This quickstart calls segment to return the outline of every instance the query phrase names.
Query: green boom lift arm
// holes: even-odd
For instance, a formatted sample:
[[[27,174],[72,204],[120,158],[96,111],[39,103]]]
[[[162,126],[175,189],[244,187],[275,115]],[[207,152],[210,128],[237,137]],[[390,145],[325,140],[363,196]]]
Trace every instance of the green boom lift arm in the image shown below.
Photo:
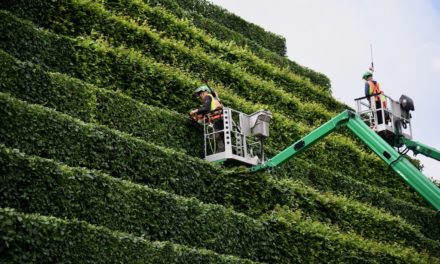
[[[337,129],[342,126],[346,126],[385,162],[409,185],[416,191],[429,203],[438,211],[440,211],[440,189],[419,171],[415,166],[372,130],[368,127],[358,115],[350,110],[346,110],[327,122],[267,161],[261,164],[254,166],[250,170],[254,172],[279,166],[281,165],[297,154],[307,149],[326,136]],[[411,149],[419,147],[418,153],[428,153],[432,157],[438,157],[439,152],[421,144],[406,139],[405,144]]]
[[[440,151],[436,149],[421,143],[403,137],[400,138],[400,143],[404,144],[409,149],[413,151],[415,155],[420,154],[424,155],[426,156],[437,160],[440,161]]]

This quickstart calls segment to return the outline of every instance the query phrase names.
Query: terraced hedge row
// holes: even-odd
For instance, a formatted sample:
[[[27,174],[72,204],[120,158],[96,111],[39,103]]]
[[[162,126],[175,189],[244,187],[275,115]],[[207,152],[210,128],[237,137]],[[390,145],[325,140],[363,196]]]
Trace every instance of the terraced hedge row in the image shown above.
[[[370,261],[393,261],[426,262],[430,259],[424,254],[417,254],[414,250],[370,241],[352,234],[341,234],[320,223],[305,220],[297,213],[279,210],[263,217],[264,221],[258,221],[216,205],[205,205],[194,199],[182,198],[127,182],[114,179],[98,172],[64,166],[51,161],[31,157],[3,148],[1,152],[4,174],[2,188],[2,206],[13,206],[27,212],[36,212],[55,215],[61,217],[76,218],[151,239],[167,240],[212,249],[217,252],[226,253],[272,263],[289,263],[293,261],[312,261],[318,259],[325,262],[352,262],[356,260]],[[21,186],[17,191],[13,186]],[[94,208],[85,212],[84,208]]]
[[[203,0],[185,0],[181,1],[165,0],[146,0],[147,3],[164,6],[176,12],[179,12],[182,17],[192,18],[194,14],[200,14],[205,17],[227,27],[234,31],[238,32],[246,37],[246,38],[251,39],[260,45],[282,56],[284,56],[286,52],[286,47],[285,38],[270,32],[265,31],[263,28],[252,23],[248,22],[220,7]]]
[[[159,144],[168,146],[189,144],[170,135],[162,136],[159,131],[141,132],[141,125],[152,126],[146,121],[157,108],[144,106],[139,99],[155,105],[178,109],[167,101],[165,89],[156,87],[157,94],[152,100],[154,86],[176,87],[182,95],[190,85],[199,82],[194,76],[165,65],[141,54],[138,46],[128,45],[137,49],[115,48],[98,38],[109,34],[96,29],[90,36],[74,39],[37,30],[37,34],[27,36],[29,50],[24,43],[24,58],[42,66],[19,62],[0,50],[0,57],[7,58],[0,66],[6,69],[5,80],[0,80],[1,91],[10,91],[26,100],[47,105],[61,111],[74,113],[74,108],[81,109],[76,116],[87,122],[102,124],[125,131],[133,129],[135,137],[99,125],[83,123],[74,118],[40,106],[33,106],[0,93],[0,144],[23,148],[27,152],[63,161],[74,166],[84,166],[113,173],[108,176],[98,171],[68,167],[52,161],[26,155],[0,145],[0,206],[12,206],[28,212],[42,212],[59,216],[84,220],[152,239],[170,240],[261,261],[286,263],[301,262],[437,262],[427,254],[439,256],[439,241],[430,240],[421,234],[419,228],[407,224],[404,220],[364,204],[326,193],[322,194],[299,183],[285,178],[290,176],[285,167],[276,174],[281,180],[272,179],[265,173],[248,175],[235,171],[226,171],[177,151],[147,143],[138,137],[156,142],[153,137],[160,137]],[[137,30],[126,37],[145,31],[127,17],[116,17],[98,6],[101,13],[88,13],[97,6],[86,0],[76,0],[68,3],[87,4],[83,10],[75,10],[88,16],[101,14],[102,22],[115,22],[114,17],[128,32],[133,24]],[[226,101],[247,109],[258,108],[262,105],[240,104],[245,100],[220,83],[216,84],[225,95]],[[346,146],[353,146],[353,142],[339,135],[326,142],[334,152],[347,151]],[[45,70],[66,70],[60,66],[65,61],[74,71],[74,76],[107,89],[103,89],[59,73],[50,73]],[[6,31],[0,45],[13,54],[18,48],[12,42],[11,31]],[[114,178],[109,176],[114,176],[197,198],[185,198]],[[216,261],[197,249],[195,256],[183,253],[184,262],[192,262],[191,257],[201,262]],[[177,124],[185,119],[182,115],[165,110],[159,112],[174,118],[162,123]],[[405,209],[413,207],[430,215],[435,212],[400,201],[384,195]],[[307,154],[318,160],[328,147],[322,144]],[[49,44],[49,51],[55,51],[55,56],[49,59],[44,51],[33,57],[42,43]],[[133,84],[142,84],[142,73],[148,73],[156,79],[146,87],[138,87]],[[18,243],[31,243],[33,238],[10,232]],[[410,192],[397,188],[397,196],[416,201]],[[218,206],[203,204],[196,199],[232,206],[234,210]],[[300,175],[302,170],[331,172],[308,166],[293,173]],[[0,253],[6,252],[7,240],[2,246],[5,235],[0,235]],[[73,89],[80,96],[70,101],[67,89]],[[125,130],[122,119],[138,123]],[[308,107],[300,109],[312,117],[317,111]],[[85,21],[72,12],[76,27]],[[355,152],[360,162],[368,156],[365,152]],[[294,133],[309,130],[302,125],[296,125]],[[275,119],[285,121],[287,116],[275,113]],[[124,84],[122,93],[111,80]],[[291,121],[281,123],[277,128],[287,128]],[[181,133],[188,132],[192,127],[181,127]],[[207,252],[226,261],[229,256],[222,256]],[[438,230],[438,226],[428,231],[430,236]],[[21,253],[10,254],[21,261]],[[0,23],[0,30],[12,24]],[[118,58],[125,63],[122,67],[117,66]],[[147,35],[140,34],[141,38],[130,40],[135,43]],[[129,72],[117,75],[119,68]],[[44,90],[53,92],[46,95],[51,98],[44,98]],[[377,199],[378,192],[366,199]],[[242,211],[250,216],[239,214],[232,210]],[[101,28],[105,23],[90,24]],[[122,78],[134,76],[136,81]],[[104,73],[112,77],[99,78]],[[153,114],[157,123],[161,117]],[[234,257],[233,261],[248,261]],[[306,179],[315,181],[313,174]],[[161,49],[174,46],[159,45]],[[346,181],[351,178],[336,176]],[[319,185],[327,180],[318,179]],[[39,241],[45,244],[57,242]],[[172,145],[167,139],[178,143]],[[169,128],[163,125],[158,130]],[[320,222],[331,223],[331,227]],[[173,100],[180,101],[177,95]],[[188,57],[193,60],[200,57]]]
[[[209,175],[217,169],[207,162],[202,162],[198,159],[185,155],[181,152],[157,146],[129,136],[118,131],[108,129],[107,127],[83,123],[71,117],[37,106],[27,107],[25,103],[11,98],[1,93],[2,114],[0,132],[0,141],[8,146],[20,149],[25,152],[43,157],[56,159],[69,164],[104,170],[114,176],[154,185],[170,190],[192,190],[193,186],[200,185],[206,180],[216,175]]]
[[[184,157],[180,158],[182,154],[171,152],[156,155],[159,157],[137,158],[164,151],[159,148],[101,127],[88,126],[58,113],[36,107],[31,107],[2,94],[0,101],[5,111],[0,119],[6,126],[1,132],[0,142],[5,142],[9,146],[19,148],[29,153],[60,160],[74,166],[80,165],[104,170],[115,176],[146,184],[188,196],[195,196],[204,201],[232,206],[237,210],[256,216],[269,210],[278,204],[286,205],[293,209],[300,209],[313,218],[338,225],[344,230],[355,232],[361,228],[364,236],[384,241],[399,242],[419,248],[426,248],[436,255],[438,243],[430,242],[415,229],[402,221],[364,205],[330,195],[320,195],[314,191],[291,181],[284,181],[280,184],[263,174],[246,176],[239,173],[224,173],[205,162],[194,160],[191,168],[181,171],[187,164]],[[157,169],[167,164],[174,164],[170,169],[175,171],[162,174]],[[106,148],[119,154],[107,153],[98,154]],[[130,172],[119,170],[126,166],[130,166]],[[72,147],[69,142],[81,142]],[[59,150],[65,143],[70,147]],[[25,131],[19,132],[20,127],[27,127]],[[93,140],[94,136],[99,136],[100,140]],[[66,124],[68,128],[69,133],[64,131]],[[92,157],[84,153],[95,153]],[[124,145],[132,146],[125,150]],[[387,233],[391,230],[397,230],[393,233]],[[130,154],[130,159],[124,156]],[[152,166],[155,170],[151,171]]]
[[[231,46],[237,45],[242,48],[248,53],[248,50],[257,56],[266,61],[282,68],[286,68],[292,72],[308,79],[314,84],[319,86],[320,89],[329,94],[331,94],[331,86],[330,79],[323,74],[301,65],[285,57],[266,49],[250,39],[247,38],[241,34],[213,21],[208,19],[197,13],[191,14],[191,19],[190,23],[195,25],[198,28],[203,30],[205,34],[212,35],[217,39],[227,43]],[[174,9],[168,9],[167,12],[174,12]]]
[[[191,248],[167,242],[153,242],[125,233],[112,231],[106,228],[94,226],[79,220],[63,220],[58,218],[43,216],[36,214],[25,214],[9,208],[0,208],[0,251],[3,263],[254,263],[251,261],[237,258],[237,257],[221,255],[208,250]]]
[[[313,120],[322,121],[327,119],[334,114],[328,112],[321,104],[325,105],[333,112],[338,106],[343,109],[335,100],[328,95],[316,90],[312,85],[297,77],[279,73],[283,78],[277,82],[284,86],[287,81],[290,90],[295,86],[296,93],[305,100],[301,103],[297,96],[286,92],[271,81],[264,81],[258,77],[246,73],[242,69],[248,66],[237,67],[241,64],[232,64],[207,54],[200,48],[188,48],[171,40],[165,39],[153,31],[146,25],[137,25],[122,17],[116,16],[104,9],[102,5],[96,2],[85,0],[67,0],[54,2],[40,1],[25,1],[20,4],[15,5],[10,9],[22,17],[33,21],[33,22],[62,34],[74,37],[81,35],[101,34],[114,46],[125,45],[142,51],[144,55],[151,57],[155,60],[167,63],[183,71],[191,71],[196,78],[205,79],[219,83],[230,88],[236,92],[253,100],[278,106],[279,111],[283,111],[287,115],[297,116],[297,114],[310,112],[311,116],[305,119],[311,124]],[[271,65],[264,65],[268,68],[273,71]],[[255,95],[255,91],[259,91],[259,96]]]
[[[151,61],[135,52],[119,48],[112,48],[101,42],[96,42],[89,40],[79,41],[36,30],[30,25],[22,22],[7,13],[2,11],[0,16],[2,29],[5,33],[5,41],[0,43],[1,47],[22,59],[28,59],[38,63],[45,64],[58,71],[65,72],[100,86],[107,86],[114,89],[123,89],[126,94],[151,105],[160,106],[165,105],[181,112],[187,112],[188,106],[195,105],[189,94],[197,84],[197,82],[158,63]],[[349,175],[358,175],[362,179],[372,183],[377,182],[382,186],[389,186],[395,189],[395,195],[407,196],[411,194],[406,192],[404,184],[396,177],[374,156],[362,154],[355,145],[344,139],[330,145],[319,144],[305,154],[307,158],[315,161],[324,167],[328,167]],[[305,134],[308,130],[295,122],[275,113],[272,137],[269,146],[280,149],[290,142]],[[221,89],[222,96],[226,104],[250,112],[263,108],[270,108],[257,104],[250,104],[231,93],[226,89]],[[336,151],[342,160],[349,160],[352,162],[340,164],[331,159],[326,155],[331,151]],[[371,170],[387,173],[382,177],[372,177]],[[420,200],[419,196],[411,195],[415,201]],[[168,86],[172,92],[166,91]]]
[[[422,250],[428,250],[430,254],[438,256],[440,252],[439,231],[438,225],[439,221],[435,217],[435,213],[428,210],[419,214],[420,208],[412,209],[412,215],[417,214],[418,217],[428,217],[431,222],[423,227],[408,225],[409,220],[400,218],[397,213],[390,213],[383,210],[379,210],[368,202],[364,203],[354,199],[327,193],[322,193],[307,187],[302,183],[295,182],[291,180],[284,180],[276,182],[282,195],[277,201],[279,205],[283,205],[293,211],[294,209],[301,210],[306,216],[324,223],[333,224],[345,232],[358,234],[364,237],[386,242],[395,242]],[[428,235],[421,236],[419,232],[422,228]],[[388,201],[393,202],[401,203],[401,201]],[[397,207],[394,203],[389,205]],[[426,236],[432,238],[427,240]]]

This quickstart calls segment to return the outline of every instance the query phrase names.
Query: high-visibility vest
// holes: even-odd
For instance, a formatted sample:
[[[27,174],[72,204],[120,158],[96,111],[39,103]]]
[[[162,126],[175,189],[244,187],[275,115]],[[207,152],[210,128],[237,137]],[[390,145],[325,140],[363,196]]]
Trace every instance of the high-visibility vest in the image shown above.
[[[368,81],[369,87],[369,93],[370,95],[375,94],[382,94],[380,95],[376,95],[375,97],[375,101],[382,101],[383,107],[386,107],[386,98],[383,94],[383,93],[380,88],[380,86],[378,82],[374,83],[373,81]]]
[[[211,97],[211,103],[210,110],[211,112],[207,114],[208,120],[210,122],[212,122],[223,117],[223,113],[222,108],[223,110],[223,105],[215,98],[210,94],[207,95]]]

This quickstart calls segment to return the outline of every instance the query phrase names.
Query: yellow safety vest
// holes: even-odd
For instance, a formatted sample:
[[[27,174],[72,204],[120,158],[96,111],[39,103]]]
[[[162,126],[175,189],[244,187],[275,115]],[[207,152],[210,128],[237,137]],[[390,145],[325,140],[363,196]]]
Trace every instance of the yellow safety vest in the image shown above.
[[[380,86],[378,82],[376,82],[376,84],[372,81],[368,81],[369,87],[369,93],[370,95],[375,94],[382,94],[380,95],[376,95],[375,97],[375,101],[377,101],[381,100],[384,108],[385,106],[386,108],[386,98],[383,94],[383,93],[380,88]]]
[[[208,120],[210,122],[212,122],[223,117],[223,113],[222,108],[223,110],[223,105],[216,99],[210,94],[207,95],[211,97],[211,103],[210,110],[211,112],[207,114]],[[214,111],[215,110],[217,111]]]

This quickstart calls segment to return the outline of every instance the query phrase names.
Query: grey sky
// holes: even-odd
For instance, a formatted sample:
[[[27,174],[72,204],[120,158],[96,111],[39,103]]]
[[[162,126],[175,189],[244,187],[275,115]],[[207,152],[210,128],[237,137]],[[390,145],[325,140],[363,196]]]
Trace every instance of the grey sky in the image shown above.
[[[414,99],[416,109],[413,113],[413,138],[440,150],[440,0],[374,0],[332,0],[273,0],[269,1],[243,0],[213,0],[212,2],[223,7],[247,20],[259,25],[286,38],[288,57],[297,62],[325,74],[331,79],[334,98],[354,107],[353,98],[362,96],[364,83],[361,79],[362,74],[368,69],[370,61],[370,43],[374,45],[375,79],[379,81],[385,93],[397,100],[403,93]],[[440,180],[440,162],[418,155],[425,166],[424,174]]]

